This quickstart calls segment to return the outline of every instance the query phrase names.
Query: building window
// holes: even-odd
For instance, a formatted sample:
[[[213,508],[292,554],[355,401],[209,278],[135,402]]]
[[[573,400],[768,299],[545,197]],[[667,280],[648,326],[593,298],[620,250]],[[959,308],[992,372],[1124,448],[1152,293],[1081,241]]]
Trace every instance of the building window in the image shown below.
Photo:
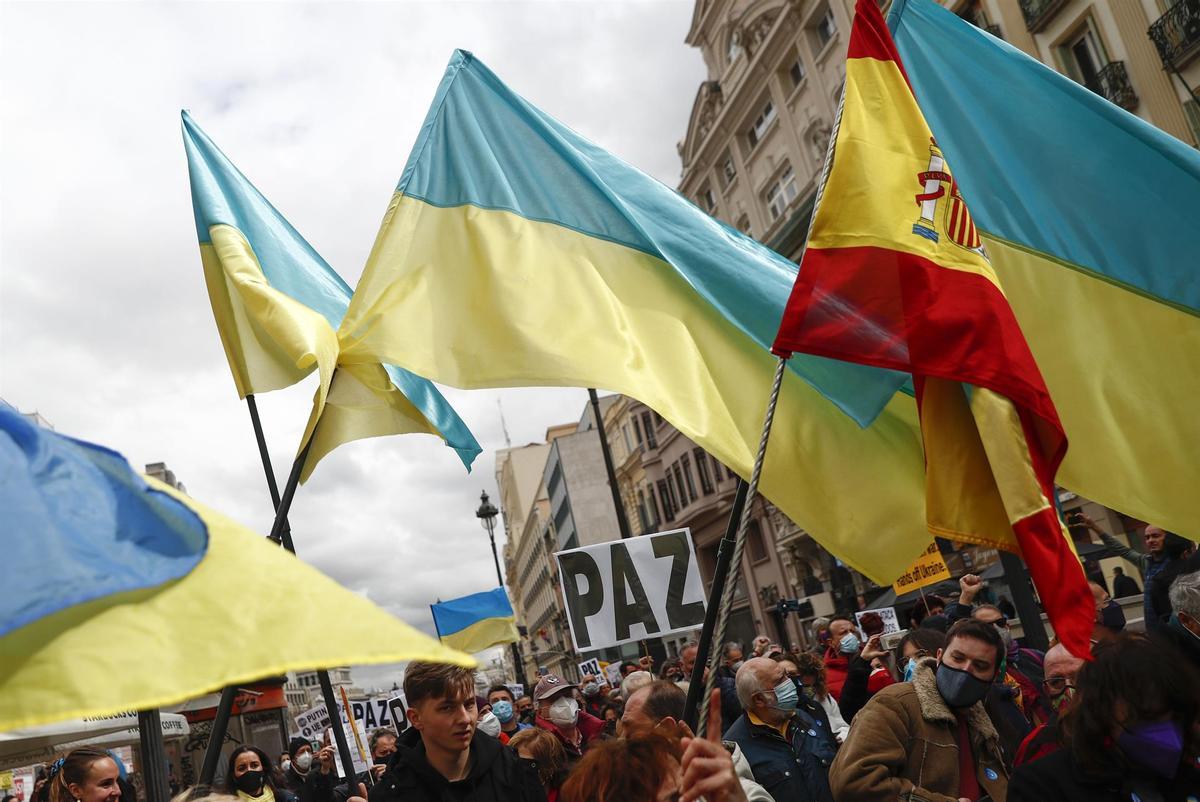
[[[706,186],[701,192],[700,198],[702,207],[710,214],[715,214],[717,206],[714,193],[710,187]]]
[[[759,563],[765,561],[768,557],[762,532],[758,521],[751,521],[747,529],[747,540],[746,547],[752,563]]]
[[[633,442],[630,433],[630,427],[625,423],[622,427],[622,431],[627,450],[631,453],[634,449]]]
[[[657,527],[661,521],[658,504],[652,487],[648,487],[645,495],[647,502],[647,514],[651,521],[653,526]]]
[[[674,490],[671,484],[668,480],[658,480],[657,483],[658,494],[661,502],[664,519],[668,521],[674,520],[677,509],[674,498]]]
[[[793,89],[797,87],[803,82],[806,73],[804,65],[801,59],[797,58],[789,68],[788,73],[791,83]]]
[[[567,504],[563,503],[557,512],[554,517],[554,521],[556,532],[560,532],[566,528],[567,522],[569,515],[569,508]]]
[[[778,219],[797,194],[797,189],[792,169],[789,164],[783,172],[768,188],[765,195],[769,213],[772,221]]]
[[[726,187],[733,183],[737,176],[737,171],[736,166],[730,153],[725,152],[722,162],[722,176]]]
[[[837,32],[837,28],[835,18],[831,8],[826,8],[825,12],[813,27],[814,34],[816,38],[818,50],[822,49],[833,39]]]
[[[1196,143],[1200,145],[1200,104],[1195,100],[1188,100],[1183,105],[1184,111]]]
[[[678,493],[679,503],[679,508],[684,509],[689,503],[689,499],[684,484],[681,470],[678,461],[672,465],[671,471],[674,478],[674,483]]]
[[[637,443],[640,447],[643,443],[643,437],[642,432],[639,426],[638,418],[634,415],[632,419],[633,427]]]
[[[748,236],[752,236],[750,218],[744,213],[737,219],[736,226],[737,230]]]
[[[551,476],[547,488],[550,494],[552,495],[557,492],[557,490],[562,481],[562,474],[561,463],[556,463],[551,473]]]
[[[1096,86],[1099,74],[1108,61],[1100,39],[1089,17],[1076,36],[1065,43],[1060,52],[1072,77],[1080,83],[1090,88]]]
[[[715,490],[710,471],[709,462],[707,458],[707,454],[700,448],[696,448],[694,451],[701,489],[702,493],[707,496],[712,494]]]
[[[641,526],[643,532],[647,532],[651,527],[651,522],[647,510],[647,506],[645,496],[642,490],[638,489],[636,492],[637,502],[637,509]]]
[[[767,100],[759,114],[755,119],[746,133],[747,139],[752,149],[759,143],[765,134],[768,128],[775,118],[775,110],[771,101]]]
[[[691,459],[689,455],[685,454],[681,457],[680,464],[684,478],[690,502],[694,502],[697,498],[691,467]]]
[[[649,413],[643,412],[641,416],[647,446],[652,449],[657,449],[657,444],[654,429]]]
[[[659,425],[663,424],[664,420],[661,415],[659,415],[656,411],[652,413],[656,424]]]

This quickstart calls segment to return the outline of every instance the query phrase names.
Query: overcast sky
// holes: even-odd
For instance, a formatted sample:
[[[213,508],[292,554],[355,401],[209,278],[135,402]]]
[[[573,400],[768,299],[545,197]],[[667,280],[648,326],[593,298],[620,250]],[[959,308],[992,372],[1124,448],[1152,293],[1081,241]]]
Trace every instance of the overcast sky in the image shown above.
[[[355,284],[429,101],[454,47],[471,50],[520,94],[601,145],[674,187],[681,171],[675,145],[684,135],[693,97],[704,73],[699,53],[683,43],[692,12],[692,0],[667,2],[293,3],[69,3],[4,1],[0,12],[0,396],[24,411],[39,410],[62,432],[119,449],[136,466],[164,460],[195,496],[265,534],[271,522],[269,501],[244,404],[238,401],[216,332],[201,275],[178,112],[185,107],[224,151],[351,285]],[[291,519],[300,556],[430,634],[429,602],[495,586],[487,538],[472,514],[482,488],[494,494],[494,452],[505,445],[496,402],[501,398],[514,445],[541,439],[548,424],[579,418],[587,395],[583,390],[448,391],[447,395],[485,448],[469,477],[454,454],[431,437],[412,436],[350,443],[326,458],[297,496]],[[305,384],[259,399],[268,439],[282,481],[307,416],[313,384]],[[360,684],[390,683],[394,669],[357,671]]]

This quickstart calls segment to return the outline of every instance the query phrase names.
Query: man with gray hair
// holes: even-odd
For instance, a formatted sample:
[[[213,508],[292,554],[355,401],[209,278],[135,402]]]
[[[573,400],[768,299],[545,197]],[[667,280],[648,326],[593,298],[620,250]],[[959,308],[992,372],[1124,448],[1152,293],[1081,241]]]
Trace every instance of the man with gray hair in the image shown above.
[[[654,676],[647,671],[641,670],[631,672],[621,681],[621,695],[623,700],[629,700],[636,691],[654,682]]]
[[[837,752],[837,743],[823,709],[801,694],[794,680],[788,677],[783,664],[767,658],[754,658],[745,662],[736,674],[736,693],[745,711],[726,731],[725,738],[737,744],[748,761],[755,778],[777,802],[834,802],[827,772]]]
[[[1169,588],[1169,600],[1173,611],[1166,626],[1158,629],[1155,634],[1168,641],[1182,654],[1196,666],[1200,668],[1200,571],[1178,575]]]

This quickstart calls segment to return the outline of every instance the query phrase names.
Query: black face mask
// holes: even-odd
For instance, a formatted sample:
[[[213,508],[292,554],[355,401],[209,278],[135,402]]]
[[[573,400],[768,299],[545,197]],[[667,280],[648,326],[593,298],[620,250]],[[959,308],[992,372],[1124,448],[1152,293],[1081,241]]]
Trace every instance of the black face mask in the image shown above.
[[[265,775],[263,771],[259,770],[252,770],[246,772],[239,777],[235,778],[235,783],[236,789],[253,797],[259,796],[262,792],[265,781]]]
[[[389,762],[389,757],[385,756],[386,757],[377,757],[373,758],[374,765],[385,765]]]

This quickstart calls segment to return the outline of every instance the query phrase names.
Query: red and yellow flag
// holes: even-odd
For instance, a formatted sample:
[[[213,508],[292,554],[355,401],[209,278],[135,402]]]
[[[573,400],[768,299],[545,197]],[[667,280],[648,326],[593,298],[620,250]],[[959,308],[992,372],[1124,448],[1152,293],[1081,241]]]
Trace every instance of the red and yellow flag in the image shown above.
[[[1040,372],[994,272],[949,167],[918,106],[881,13],[873,0],[859,0],[849,45],[844,104],[830,172],[774,348],[781,355],[800,352],[908,372],[913,376],[925,447],[927,523],[933,535],[1020,552],[1059,638],[1074,654],[1087,656],[1095,613],[1084,572],[1053,506],[1055,473],[1067,449],[1066,436]]]

